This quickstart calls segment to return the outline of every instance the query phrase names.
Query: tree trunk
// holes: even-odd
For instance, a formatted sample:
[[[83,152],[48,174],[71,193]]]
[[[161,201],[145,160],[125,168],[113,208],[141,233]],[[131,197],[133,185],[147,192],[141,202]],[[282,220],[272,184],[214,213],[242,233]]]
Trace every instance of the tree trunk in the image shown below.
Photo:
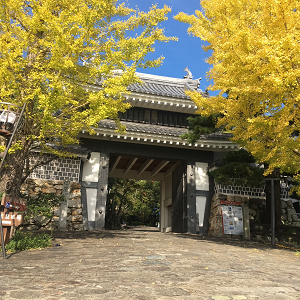
[[[1,172],[0,189],[0,193],[8,193],[13,196],[19,196],[21,186],[27,176],[24,173],[25,166],[26,160],[29,160],[30,142],[24,139],[22,141],[22,148],[6,156]]]

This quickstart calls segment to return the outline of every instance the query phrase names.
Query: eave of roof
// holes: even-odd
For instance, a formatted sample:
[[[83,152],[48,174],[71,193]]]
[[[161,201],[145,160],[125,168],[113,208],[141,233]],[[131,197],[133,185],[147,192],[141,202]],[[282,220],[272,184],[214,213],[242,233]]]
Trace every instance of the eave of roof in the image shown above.
[[[188,148],[211,151],[233,151],[239,149],[239,145],[232,143],[228,138],[228,134],[216,133],[208,135],[204,135],[193,145],[184,140],[180,136],[188,130],[188,129],[147,124],[128,122],[120,122],[126,126],[126,133],[122,134],[116,131],[117,128],[114,121],[110,120],[103,120],[99,123],[99,127],[95,129],[96,135],[90,135],[84,131],[79,135],[82,137],[86,137],[94,139],[99,139],[119,141],[133,143],[152,144],[152,145],[172,147],[183,148]]]

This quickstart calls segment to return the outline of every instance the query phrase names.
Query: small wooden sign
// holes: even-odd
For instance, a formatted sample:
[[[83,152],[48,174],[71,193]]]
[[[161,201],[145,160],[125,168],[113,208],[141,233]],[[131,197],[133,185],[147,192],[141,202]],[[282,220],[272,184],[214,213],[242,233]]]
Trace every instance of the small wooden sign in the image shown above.
[[[22,224],[24,217],[24,215],[17,212],[1,212],[2,224],[4,226],[18,226]]]
[[[26,209],[26,200],[18,197],[13,197],[9,195],[4,193],[2,197],[1,205],[2,205],[7,209],[13,210],[16,211],[25,211]]]

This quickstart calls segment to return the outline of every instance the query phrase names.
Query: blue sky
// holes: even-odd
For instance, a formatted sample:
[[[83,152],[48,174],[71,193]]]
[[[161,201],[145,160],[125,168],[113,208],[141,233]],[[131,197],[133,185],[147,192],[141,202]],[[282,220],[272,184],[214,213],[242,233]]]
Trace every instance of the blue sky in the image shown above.
[[[209,54],[202,49],[203,42],[198,38],[187,34],[188,25],[174,20],[173,17],[181,11],[182,11],[188,14],[194,14],[195,10],[200,10],[200,0],[151,0],[123,0],[129,7],[133,7],[137,6],[140,10],[147,11],[155,2],[160,9],[166,4],[172,8],[172,12],[168,15],[169,19],[160,26],[165,28],[165,34],[168,36],[176,36],[180,40],[172,42],[156,44],[154,58],[163,55],[165,58],[163,65],[158,68],[142,69],[139,72],[178,78],[182,78],[186,74],[183,70],[187,65],[193,75],[194,79],[202,78],[200,87],[204,92],[210,83],[206,80],[205,75],[210,67],[205,61]]]

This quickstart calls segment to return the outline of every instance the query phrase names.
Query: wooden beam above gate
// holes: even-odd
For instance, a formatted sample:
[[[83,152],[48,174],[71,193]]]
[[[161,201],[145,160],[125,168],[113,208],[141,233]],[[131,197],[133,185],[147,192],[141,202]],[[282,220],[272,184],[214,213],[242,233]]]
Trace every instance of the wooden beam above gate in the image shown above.
[[[141,180],[162,180],[177,168],[180,164],[180,162],[151,158],[133,157],[117,155],[112,155],[110,158],[109,176],[116,178],[123,178]]]
[[[143,165],[142,165],[138,171],[137,175],[140,176],[151,164],[154,160],[155,159],[147,159]]]
[[[161,161],[153,170],[151,173],[151,177],[153,177],[163,169],[170,161]]]
[[[112,172],[113,173],[122,157],[123,156],[119,156],[115,157],[115,158],[109,171],[109,176]]]
[[[128,173],[130,171],[132,167],[138,159],[139,158],[132,158],[127,165],[124,170],[124,175]]]

